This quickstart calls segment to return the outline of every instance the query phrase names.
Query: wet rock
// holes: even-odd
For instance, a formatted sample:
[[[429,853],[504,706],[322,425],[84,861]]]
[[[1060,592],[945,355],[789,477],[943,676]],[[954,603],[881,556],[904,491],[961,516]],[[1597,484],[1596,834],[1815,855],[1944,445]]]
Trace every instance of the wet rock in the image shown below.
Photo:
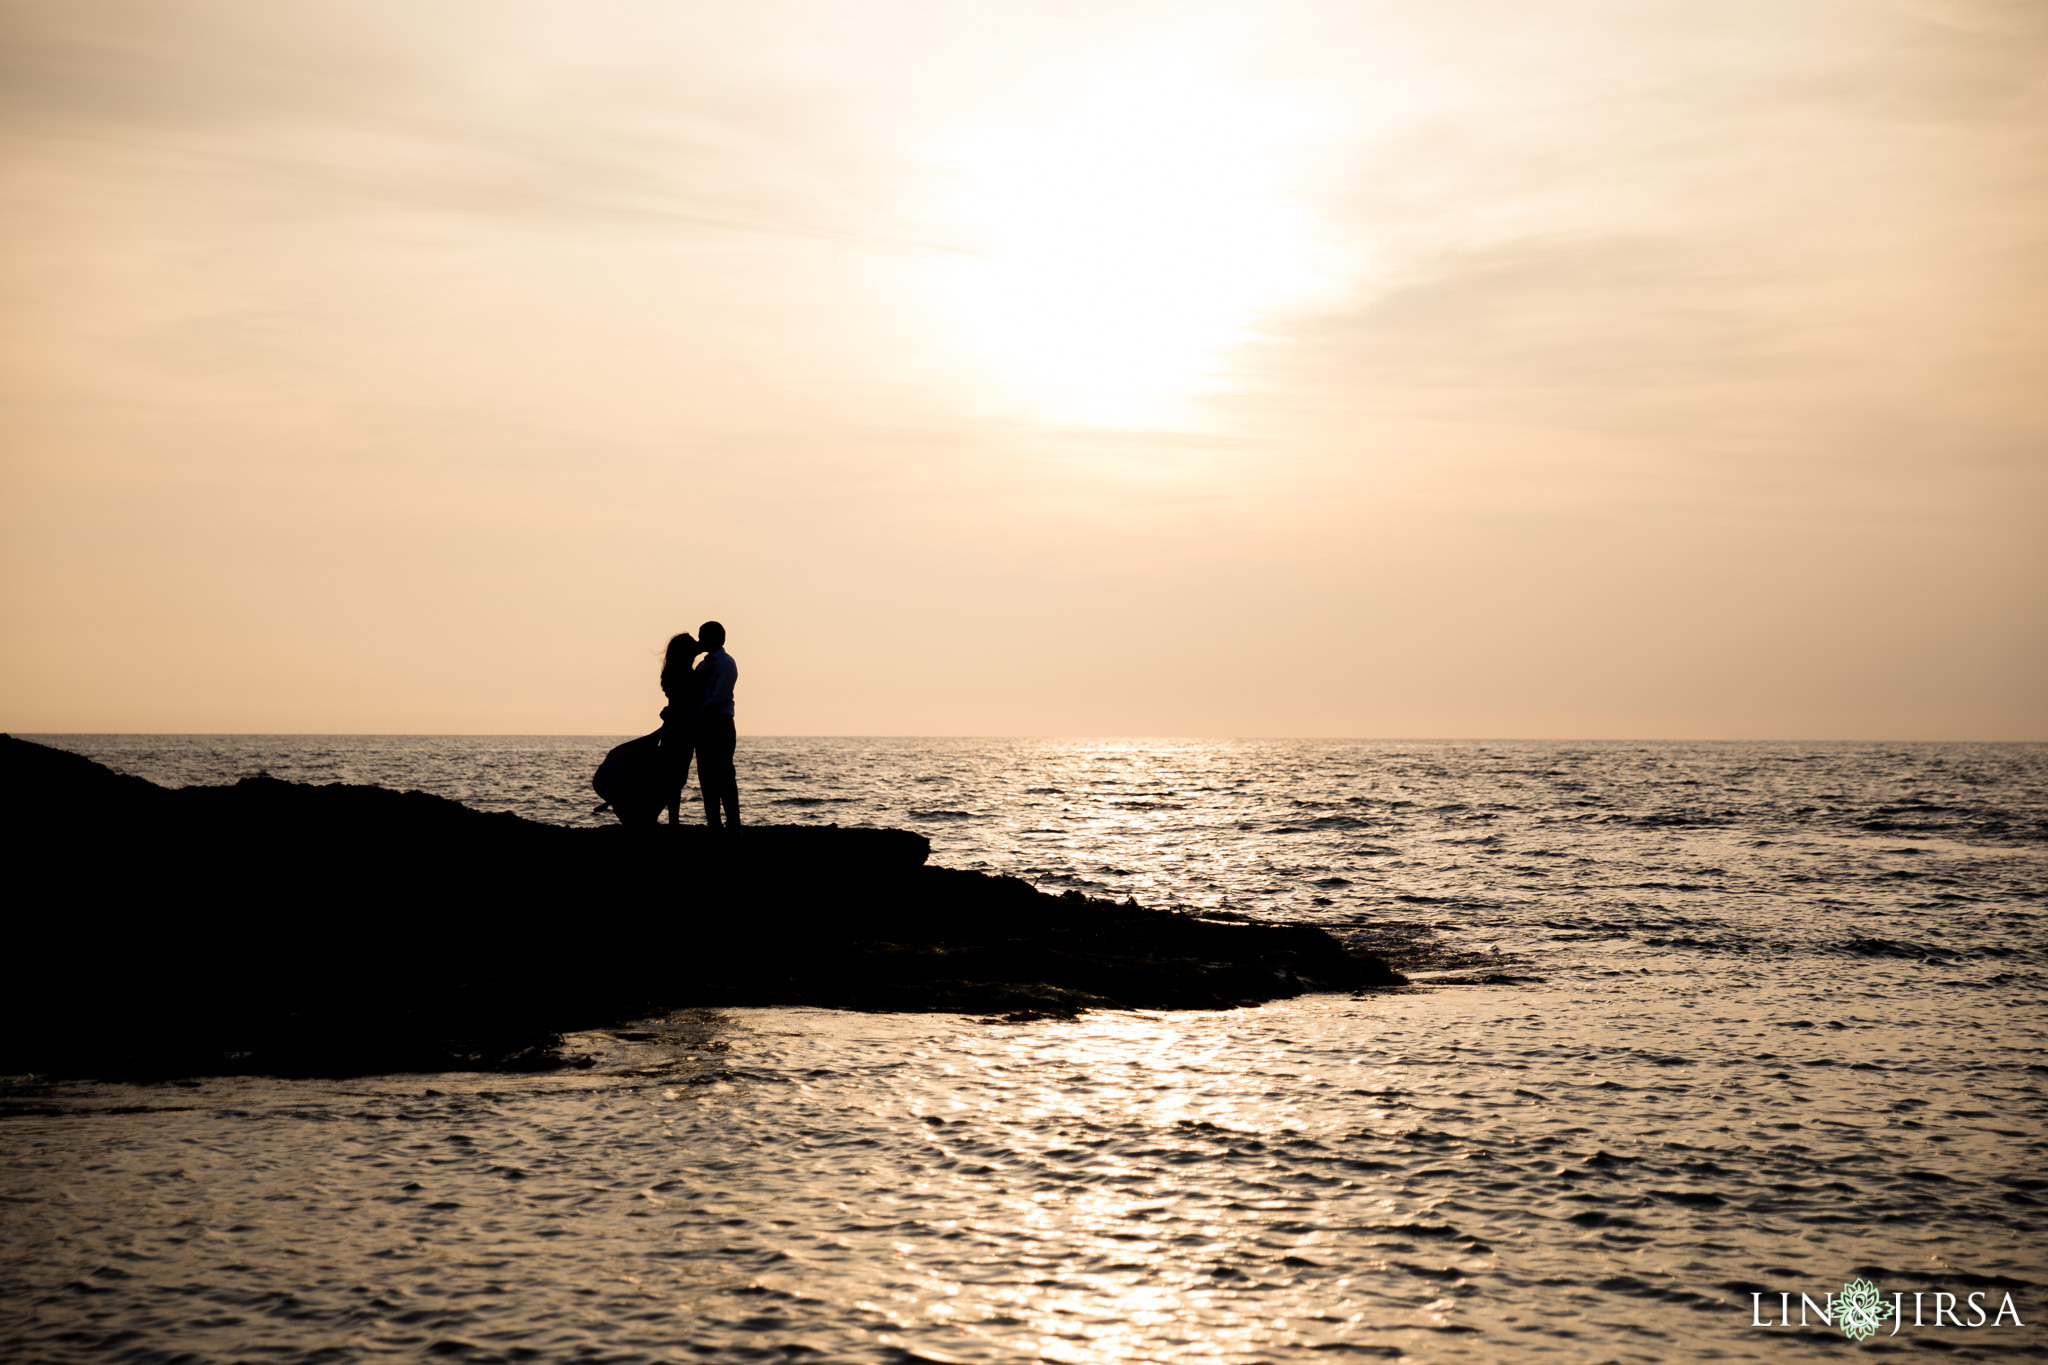
[[[423,793],[250,777],[230,786],[169,790],[44,746],[0,735],[0,814],[16,838],[9,861],[16,925],[7,990],[0,994],[0,1072],[355,1074],[560,1065],[559,1036],[685,1005],[804,1005],[1064,1017],[1087,1008],[1220,1008],[1318,990],[1358,990],[1403,982],[1385,963],[1310,927],[1205,918],[1069,893],[1050,897],[1013,878],[928,866],[929,841],[905,830],[759,825],[732,839],[700,827],[569,829],[476,810]]]

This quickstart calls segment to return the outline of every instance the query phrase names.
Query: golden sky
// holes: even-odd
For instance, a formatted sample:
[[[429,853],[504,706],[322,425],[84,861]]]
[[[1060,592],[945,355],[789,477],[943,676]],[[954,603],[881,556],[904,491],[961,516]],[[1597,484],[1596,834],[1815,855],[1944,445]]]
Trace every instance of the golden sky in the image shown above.
[[[637,733],[655,723],[657,652],[669,632],[722,618],[741,666],[740,728],[754,733],[2048,739],[2048,5],[2036,0],[1292,0],[988,3],[965,0],[431,0],[0,0],[0,477],[5,479],[0,726],[13,731]]]

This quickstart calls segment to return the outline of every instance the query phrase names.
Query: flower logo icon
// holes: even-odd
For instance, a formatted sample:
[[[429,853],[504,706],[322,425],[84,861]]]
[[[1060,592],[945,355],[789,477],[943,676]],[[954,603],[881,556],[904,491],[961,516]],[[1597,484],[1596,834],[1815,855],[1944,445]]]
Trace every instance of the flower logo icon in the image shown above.
[[[1845,1335],[1860,1342],[1874,1334],[1883,1320],[1885,1305],[1874,1282],[1858,1277],[1845,1284],[1835,1304],[1838,1324]]]

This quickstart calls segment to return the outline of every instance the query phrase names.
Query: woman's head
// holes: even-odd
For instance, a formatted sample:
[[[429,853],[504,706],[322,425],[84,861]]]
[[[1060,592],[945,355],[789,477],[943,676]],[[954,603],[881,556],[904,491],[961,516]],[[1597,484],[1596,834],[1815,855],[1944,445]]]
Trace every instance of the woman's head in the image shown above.
[[[672,678],[689,673],[694,657],[703,650],[693,636],[686,632],[672,636],[665,650],[662,674],[664,684]]]

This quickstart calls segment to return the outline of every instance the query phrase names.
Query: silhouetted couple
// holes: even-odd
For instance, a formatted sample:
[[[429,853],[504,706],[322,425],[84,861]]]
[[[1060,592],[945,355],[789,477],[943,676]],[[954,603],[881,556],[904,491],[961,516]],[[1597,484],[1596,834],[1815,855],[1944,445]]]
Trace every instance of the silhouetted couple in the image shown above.
[[[734,715],[735,662],[725,648],[726,629],[716,621],[704,623],[695,637],[686,632],[672,637],[666,650],[659,684],[668,699],[660,730],[614,747],[597,770],[592,783],[604,802],[597,811],[611,810],[625,826],[653,826],[665,806],[672,825],[680,824],[682,792],[694,753],[707,826],[737,831],[741,826],[734,761],[736,742]]]
[[[659,683],[669,702],[661,713],[663,725],[658,738],[671,823],[680,823],[681,791],[686,782],[693,749],[696,756],[706,825],[737,830],[741,825],[734,760],[736,748],[734,689],[737,677],[736,663],[725,649],[726,631],[718,621],[704,622],[695,638],[687,632],[670,638]],[[691,664],[700,652],[703,660]]]

